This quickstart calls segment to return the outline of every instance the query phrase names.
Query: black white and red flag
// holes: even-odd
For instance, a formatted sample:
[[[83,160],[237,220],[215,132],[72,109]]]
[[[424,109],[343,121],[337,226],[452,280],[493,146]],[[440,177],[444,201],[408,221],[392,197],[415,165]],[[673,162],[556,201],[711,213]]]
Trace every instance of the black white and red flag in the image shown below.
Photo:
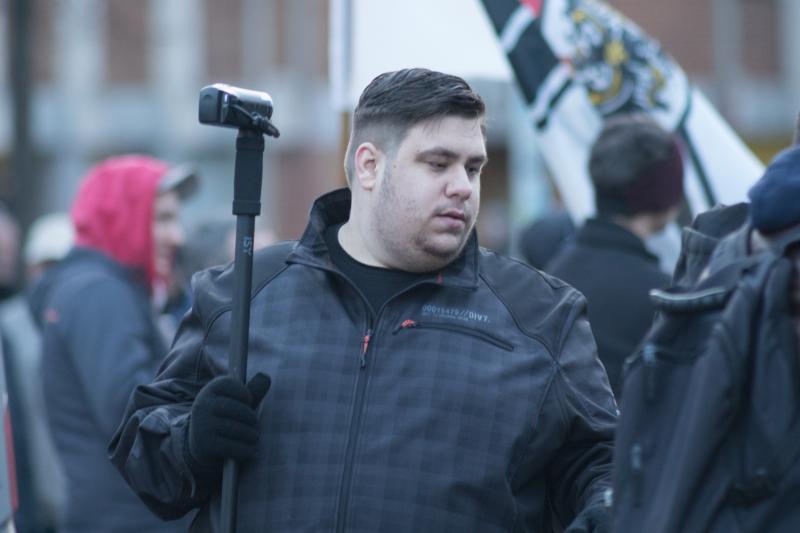
[[[686,165],[686,198],[693,213],[698,213],[717,203],[735,203],[746,199],[746,192],[763,171],[763,166],[713,108],[699,90],[692,86],[681,67],[651,38],[618,11],[598,0],[481,0],[508,58],[534,124],[541,153],[571,212],[581,218],[593,212],[592,192],[586,169],[589,149],[605,117],[618,113],[635,111],[649,113],[664,127],[679,134],[684,144]]]

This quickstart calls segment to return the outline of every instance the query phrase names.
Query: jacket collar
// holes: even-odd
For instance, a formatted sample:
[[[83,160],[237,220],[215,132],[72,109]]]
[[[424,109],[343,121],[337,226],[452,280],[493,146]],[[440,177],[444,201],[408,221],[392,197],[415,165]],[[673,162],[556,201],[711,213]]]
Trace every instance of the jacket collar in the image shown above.
[[[119,262],[108,254],[100,250],[88,247],[74,246],[64,259],[63,262],[66,266],[73,263],[91,263],[104,270],[116,277],[140,286],[144,290],[149,291],[149,287],[144,269],[125,265]]]
[[[648,250],[641,239],[630,231],[615,223],[605,219],[597,218],[589,218],[578,231],[576,238],[578,243],[588,246],[599,246],[616,249],[637,255],[652,261],[658,264],[658,258]]]
[[[320,196],[312,205],[308,224],[298,244],[289,256],[288,261],[308,264],[322,268],[335,270],[323,235],[326,228],[346,222],[349,218],[351,203],[351,194],[349,188],[341,188]],[[463,251],[456,259],[440,271],[431,273],[431,282],[445,286],[475,289],[478,285],[479,257],[480,252],[476,232],[473,230]]]
[[[143,298],[148,298],[149,287],[143,270],[127,267],[97,249],[76,246],[60,261],[29,286],[28,299],[34,320],[39,327],[43,327],[43,321],[44,313],[50,302],[53,291],[65,281],[63,272],[85,271],[89,269],[98,269],[127,284],[141,294]],[[65,274],[69,277],[73,274]]]
[[[714,249],[707,264],[708,270],[708,274],[712,274],[724,266],[746,257],[750,254],[750,237],[753,229],[750,223],[748,222],[720,240]]]

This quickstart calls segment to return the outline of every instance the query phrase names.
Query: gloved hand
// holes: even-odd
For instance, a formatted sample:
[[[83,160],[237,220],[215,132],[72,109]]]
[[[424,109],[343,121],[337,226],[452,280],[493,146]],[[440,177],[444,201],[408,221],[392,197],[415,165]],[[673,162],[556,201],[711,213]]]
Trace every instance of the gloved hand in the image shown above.
[[[188,462],[193,469],[208,470],[218,469],[224,459],[229,458],[242,462],[254,457],[259,434],[256,409],[269,389],[271,382],[270,377],[263,373],[256,373],[246,385],[234,377],[226,375],[214,378],[201,389],[192,406],[189,422],[187,444]]]
[[[564,533],[610,533],[610,517],[608,509],[602,505],[597,505],[588,507],[579,513]]]

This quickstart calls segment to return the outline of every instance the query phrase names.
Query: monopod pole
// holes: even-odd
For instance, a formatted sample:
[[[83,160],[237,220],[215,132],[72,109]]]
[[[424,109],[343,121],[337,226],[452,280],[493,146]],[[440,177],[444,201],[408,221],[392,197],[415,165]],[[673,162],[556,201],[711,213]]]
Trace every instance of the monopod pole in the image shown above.
[[[232,305],[232,322],[229,349],[229,374],[245,382],[246,378],[250,315],[250,298],[252,286],[253,243],[255,222],[255,216],[260,214],[261,207],[260,203],[264,145],[263,133],[252,129],[240,129],[236,141],[233,212],[236,217],[236,243],[234,261],[234,289]],[[236,529],[238,494],[239,466],[233,459],[225,459],[223,470],[221,501],[221,532],[226,533],[234,533]]]

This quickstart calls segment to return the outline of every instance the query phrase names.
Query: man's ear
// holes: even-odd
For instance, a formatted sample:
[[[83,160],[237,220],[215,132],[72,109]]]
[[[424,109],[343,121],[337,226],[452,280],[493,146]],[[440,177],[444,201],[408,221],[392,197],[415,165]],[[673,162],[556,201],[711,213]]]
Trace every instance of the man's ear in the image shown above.
[[[379,163],[382,155],[379,149],[373,143],[365,142],[358,146],[354,154],[354,165],[355,183],[352,185],[359,185],[362,189],[369,190],[373,189],[377,179]]]

